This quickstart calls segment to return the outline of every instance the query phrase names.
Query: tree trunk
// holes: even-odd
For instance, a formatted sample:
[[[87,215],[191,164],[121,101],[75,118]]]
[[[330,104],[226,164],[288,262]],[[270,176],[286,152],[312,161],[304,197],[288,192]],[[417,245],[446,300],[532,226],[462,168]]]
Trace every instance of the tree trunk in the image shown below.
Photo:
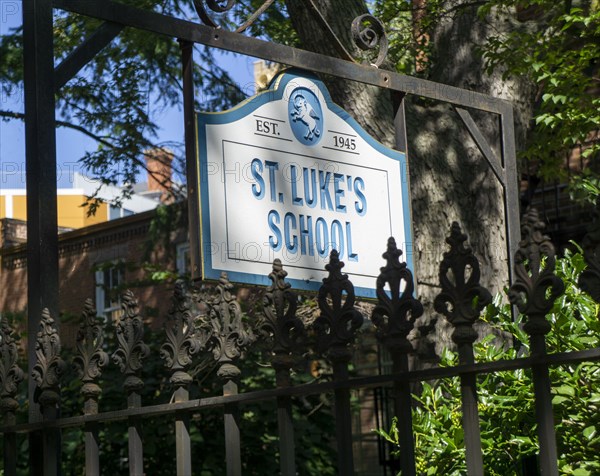
[[[415,245],[414,249],[419,296],[430,311],[425,313],[420,324],[433,332],[419,340],[418,350],[422,359],[434,357],[432,351],[439,355],[442,349],[450,344],[450,327],[446,320],[433,315],[431,302],[438,293],[438,266],[447,247],[445,241],[452,221],[458,221],[469,238],[469,242],[481,264],[481,283],[494,294],[502,291],[508,282],[508,259],[502,188],[458,116],[448,104],[433,105],[416,97],[407,100],[408,144]],[[438,24],[431,38],[433,52],[428,61],[430,65],[430,80],[510,100],[515,108],[517,151],[524,142],[531,118],[535,88],[526,78],[502,79],[502,71],[485,72],[483,59],[476,49],[478,45],[484,45],[490,35],[514,28],[509,18],[497,16],[483,20],[477,16],[477,7],[466,0],[449,0],[444,10],[454,9],[454,14],[448,16]],[[500,157],[500,133],[498,116],[472,111],[472,116],[496,153]]]
[[[426,306],[426,312],[417,324],[420,329],[415,335],[418,353],[422,360],[434,359],[444,347],[451,345],[449,324],[435,315],[431,303],[439,292],[438,279],[439,266],[446,249],[445,238],[449,233],[452,220],[460,223],[481,263],[481,283],[493,293],[502,291],[508,280],[504,210],[501,187],[458,116],[449,105],[416,98],[407,98],[406,110],[414,240],[413,249],[418,296]],[[533,86],[520,78],[503,80],[500,72],[488,75],[484,71],[483,61],[473,45],[482,45],[491,32],[511,28],[511,24],[503,17],[478,20],[476,7],[469,6],[466,0],[449,0],[446,6],[453,9],[454,14],[443,19],[431,36],[433,53],[427,60],[431,80],[511,100],[516,106],[517,143],[523,143],[526,126],[530,121]],[[389,146],[394,142],[392,102],[388,91],[334,78],[324,78],[335,101],[350,113],[376,139]],[[322,14],[348,50],[357,53],[351,44],[350,25],[355,17],[367,12],[365,1],[356,0],[315,0]],[[303,2],[288,0],[286,5],[304,48],[328,55],[339,56]],[[488,114],[471,113],[494,150],[499,154],[499,119]],[[373,238],[373,245],[384,244],[387,236]]]

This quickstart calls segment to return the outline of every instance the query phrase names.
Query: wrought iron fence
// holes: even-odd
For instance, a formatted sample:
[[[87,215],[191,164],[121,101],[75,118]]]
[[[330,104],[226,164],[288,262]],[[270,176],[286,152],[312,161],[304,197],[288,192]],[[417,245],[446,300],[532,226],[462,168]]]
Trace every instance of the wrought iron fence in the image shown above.
[[[144,468],[144,441],[141,421],[166,415],[174,426],[177,474],[190,476],[195,458],[191,451],[190,416],[216,408],[221,409],[226,453],[223,472],[229,475],[242,475],[240,408],[247,403],[275,401],[277,414],[280,470],[282,475],[297,475],[293,398],[333,392],[338,475],[354,474],[353,458],[351,390],[358,388],[392,387],[393,409],[398,419],[401,475],[416,475],[412,409],[411,383],[460,376],[462,419],[467,470],[470,475],[484,475],[478,408],[477,374],[527,368],[532,370],[541,474],[558,475],[556,439],[549,366],[600,359],[600,348],[566,353],[547,354],[545,336],[552,330],[546,316],[565,286],[555,273],[555,252],[534,209],[529,211],[522,222],[522,239],[515,258],[515,281],[509,291],[509,299],[525,317],[524,330],[530,338],[531,356],[511,360],[475,363],[473,348],[478,333],[472,328],[492,296],[480,283],[479,264],[458,224],[453,222],[439,273],[441,290],[434,304],[435,310],[446,317],[454,329],[452,337],[458,348],[459,366],[409,370],[409,355],[414,351],[408,336],[424,308],[414,296],[414,279],[392,237],[388,241],[384,264],[376,283],[378,299],[370,317],[378,338],[393,361],[392,373],[355,378],[349,372],[353,344],[365,318],[355,307],[354,289],[335,250],[331,252],[326,277],[317,297],[320,314],[310,325],[298,317],[298,297],[289,284],[280,261],[274,260],[259,319],[248,320],[225,273],[214,287],[191,289],[179,281],[174,288],[173,305],[164,327],[164,342],[159,349],[151,349],[144,341],[144,328],[135,296],[128,290],[122,297],[123,316],[114,324],[117,346],[110,357],[104,339],[105,321],[97,317],[91,300],[86,301],[77,338],[77,352],[73,362],[80,376],[83,405],[80,416],[60,417],[60,388],[67,364],[61,357],[60,339],[52,316],[44,310],[36,340],[36,363],[31,377],[36,383],[36,401],[42,406],[44,420],[36,423],[17,423],[18,389],[25,376],[18,364],[17,342],[5,319],[0,325],[0,409],[3,415],[4,475],[16,475],[19,442],[23,434],[36,433],[42,438],[44,467],[60,467],[61,430],[81,427],[85,441],[85,475],[101,475],[99,430],[103,424],[124,420],[128,427],[128,466],[130,475],[152,474],[152,468]],[[266,344],[275,376],[275,388],[239,392],[241,358],[259,340]],[[165,404],[142,404],[141,391],[144,386],[144,359],[159,350],[172,387],[172,402]],[[100,411],[101,375],[111,359],[121,370],[128,408],[110,411]],[[333,367],[333,378],[330,382],[295,385],[290,373],[312,348]],[[592,230],[584,242],[584,255],[589,267],[581,274],[580,284],[597,302],[600,295],[600,241]],[[207,357],[222,384],[222,395],[190,399],[191,369]]]

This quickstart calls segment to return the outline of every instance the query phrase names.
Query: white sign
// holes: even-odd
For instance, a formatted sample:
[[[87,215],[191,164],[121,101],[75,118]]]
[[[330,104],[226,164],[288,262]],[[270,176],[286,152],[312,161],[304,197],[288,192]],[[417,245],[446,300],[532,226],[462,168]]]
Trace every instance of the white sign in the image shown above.
[[[317,290],[327,273],[324,269],[332,248],[337,250],[358,295],[374,298],[376,278],[385,262],[381,257],[389,237],[394,236],[411,269],[411,229],[405,154],[387,148],[373,139],[344,111],[333,103],[323,83],[312,77],[286,71],[277,78],[270,89],[223,113],[202,113],[198,114],[199,168],[203,278],[216,279],[226,270],[231,281],[268,285],[273,259],[280,258],[295,288]]]

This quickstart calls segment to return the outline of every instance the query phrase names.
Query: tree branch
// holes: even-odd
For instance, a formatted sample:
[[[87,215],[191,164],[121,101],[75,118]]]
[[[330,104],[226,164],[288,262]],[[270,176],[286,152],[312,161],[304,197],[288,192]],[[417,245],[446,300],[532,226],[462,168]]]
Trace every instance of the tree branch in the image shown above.
[[[79,132],[99,143],[113,150],[118,149],[118,146],[114,145],[111,141],[91,131],[80,125],[64,121],[56,120],[56,126],[68,128]],[[162,184],[166,186],[167,182],[163,176],[155,173],[148,169],[145,162],[130,152],[122,151],[123,155],[128,158],[134,163],[140,167]],[[20,112],[12,111],[0,110],[0,118],[7,120],[15,119],[16,120],[25,120],[25,114]],[[182,191],[178,187],[175,194],[179,193]],[[171,186],[173,185],[171,181]]]

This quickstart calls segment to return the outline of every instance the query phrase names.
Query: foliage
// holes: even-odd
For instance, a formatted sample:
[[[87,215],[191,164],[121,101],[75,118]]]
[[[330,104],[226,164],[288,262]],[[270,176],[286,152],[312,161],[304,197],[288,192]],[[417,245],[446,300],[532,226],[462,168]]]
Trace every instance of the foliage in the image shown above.
[[[600,3],[596,0],[511,0],[459,1],[437,0],[402,2],[391,0],[374,1],[375,10],[385,23],[390,36],[389,64],[399,72],[428,77],[449,58],[436,54],[435,33],[441,22],[455,19],[478,8],[478,23],[490,25],[491,36],[482,38],[478,44],[468,44],[472,54],[482,56],[486,68],[481,74],[503,73],[504,79],[523,78],[530,82],[535,90],[531,98],[514,98],[518,101],[532,102],[533,117],[528,129],[527,142],[519,153],[522,163],[522,169],[548,180],[572,180],[572,198],[593,203],[597,189],[589,185],[598,183],[600,146],[598,131],[600,127],[600,96],[598,92],[600,47]],[[571,150],[581,146],[582,166],[587,175],[580,175],[577,169],[567,172],[564,159]],[[501,24],[510,26],[498,28],[492,26]]]
[[[538,451],[531,371],[521,370],[487,374],[478,376],[478,391],[481,437],[486,474],[502,476],[522,474],[523,465],[534,459]],[[553,367],[549,370],[553,385],[553,403],[561,474],[588,476],[600,473],[598,455],[600,448],[600,365],[597,361]],[[413,413],[418,475],[457,475],[466,473],[463,432],[461,427],[460,390],[458,378],[452,378],[432,384],[425,382],[420,394],[415,396],[416,406]],[[548,318],[554,330],[547,336],[548,352],[576,351],[600,346],[600,322],[598,318],[599,305],[577,287],[577,278],[585,266],[581,252],[574,253],[567,251],[566,256],[558,260],[556,271],[566,284],[565,294],[557,300]],[[499,330],[510,333],[520,346],[500,346],[491,335],[474,346],[477,361],[490,361],[516,358],[528,353],[527,336],[521,329],[521,320],[512,323],[508,304],[503,304],[502,296],[496,296],[495,300],[486,310],[483,319]],[[381,435],[394,444],[398,444],[397,424],[394,420],[389,432],[381,431]],[[446,351],[441,363],[448,366],[457,364],[457,354]]]
[[[315,396],[302,399],[293,399],[293,416],[295,424],[297,468],[300,475],[333,476],[335,458],[331,423],[332,419],[331,408]],[[243,473],[253,476],[279,475],[276,402],[272,399],[240,406],[240,423]],[[222,476],[225,466],[225,447],[222,408],[203,410],[192,415],[190,435],[192,444],[194,474],[202,476]],[[175,452],[174,426],[172,416],[143,418],[142,423],[145,473],[155,476],[173,475]],[[144,340],[152,350],[143,363],[142,378],[145,384],[141,396],[143,405],[166,404],[171,400],[173,390],[168,381],[168,373],[158,351],[165,338],[164,332],[146,328]],[[128,430],[126,421],[117,421],[104,424],[99,429],[101,474],[128,475]],[[239,362],[242,373],[239,391],[244,392],[275,387],[275,373],[259,350],[253,350]],[[80,476],[85,468],[85,455],[83,428],[77,427],[62,431],[63,460],[62,464],[64,476]],[[111,362],[102,372],[101,382],[102,392],[99,403],[100,412],[127,408],[127,398],[123,388],[123,376],[117,366]],[[61,412],[63,417],[82,415],[83,399],[80,393],[81,382],[71,367],[63,378]],[[214,374],[215,367],[211,365],[202,367],[202,373],[197,375],[190,389],[190,399],[222,394],[222,382]],[[27,438],[19,436],[19,476],[28,474]],[[105,349],[109,354],[116,349],[116,337],[107,322]],[[27,400],[24,393],[18,396],[21,406],[18,413],[19,422],[25,422],[27,418]],[[66,362],[73,362],[73,349],[63,348],[62,357]],[[24,325],[24,313],[14,316],[2,315],[18,326],[17,320]],[[305,379],[301,374],[293,376],[295,381],[303,384]],[[76,316],[68,316],[69,320],[74,321]],[[24,383],[19,390],[26,392]],[[21,362],[22,368],[26,368],[26,362]]]
[[[156,35],[149,41],[146,31],[126,28],[108,45],[73,79],[59,91],[56,97],[58,125],[75,129],[97,141],[96,150],[86,152],[81,159],[81,164],[88,174],[107,184],[125,184],[126,195],[131,193],[137,173],[146,166],[141,159],[144,150],[156,147],[179,148],[179,143],[158,142],[160,113],[169,108],[181,108],[182,95],[181,74],[181,53],[176,39]],[[245,97],[240,88],[229,78],[228,74],[216,65],[213,52],[206,48],[196,48],[195,87],[204,93],[198,96],[197,108],[213,109],[227,107],[240,101]],[[54,50],[57,63],[62,60],[97,30],[101,22],[88,17],[61,12],[55,13],[54,30]],[[7,98],[22,88],[23,73],[22,54],[22,27],[0,36],[0,92]],[[192,15],[187,1],[124,0],[123,3],[173,16],[186,18]],[[20,112],[3,110],[0,114],[0,119],[23,119]]]
[[[553,0],[491,0],[480,11],[485,15],[517,10],[523,21],[509,33],[491,37],[484,47],[484,54],[489,68],[502,67],[506,75],[527,75],[535,82],[537,89],[537,103],[535,113],[535,127],[527,148],[522,155],[541,176],[554,178],[564,173],[564,157],[568,151],[578,145],[584,145],[582,155],[585,160],[597,157],[600,150],[600,142],[591,140],[600,128],[600,98],[598,94],[600,46],[600,6],[597,1],[588,0],[557,2]]]
[[[482,2],[437,0],[417,1],[378,0],[365,3],[387,26],[390,48],[386,67],[405,73],[429,77],[434,68],[448,59],[436,56],[435,32],[442,21],[479,9],[481,23],[510,22],[510,31],[484,38],[481,44],[472,45],[473,54],[484,55],[488,72],[503,71],[506,77],[528,77],[537,87],[534,121],[527,146],[521,153],[528,169],[548,179],[564,175],[564,158],[567,151],[579,144],[583,144],[583,158],[589,161],[598,155],[600,144],[590,140],[600,126],[600,98],[597,93],[600,50],[600,3],[596,0],[487,0]],[[181,69],[179,47],[174,39],[157,36],[150,43],[145,32],[127,28],[56,95],[60,125],[75,128],[95,139],[99,145],[96,150],[86,152],[81,161],[87,172],[105,183],[134,184],[137,173],[144,165],[140,158],[143,150],[164,144],[157,143],[158,115],[166,108],[181,108]],[[210,110],[221,109],[236,103],[244,97],[244,93],[215,62],[211,49],[198,48],[195,76],[197,89],[200,93],[197,108]],[[277,0],[249,29],[248,34],[288,45],[300,46],[300,40],[291,23],[284,0]],[[54,51],[59,62],[100,26],[97,20],[66,13],[56,13]],[[22,86],[22,31],[18,29],[0,37],[0,79],[3,94],[10,95]],[[187,1],[123,0],[130,5],[198,22],[196,13]],[[263,3],[259,0],[240,0],[229,13],[218,20],[225,28],[235,28]],[[0,111],[0,117],[7,119],[23,116],[13,111]],[[589,188],[578,182],[574,193],[578,197]],[[177,149],[181,144],[168,144]]]

